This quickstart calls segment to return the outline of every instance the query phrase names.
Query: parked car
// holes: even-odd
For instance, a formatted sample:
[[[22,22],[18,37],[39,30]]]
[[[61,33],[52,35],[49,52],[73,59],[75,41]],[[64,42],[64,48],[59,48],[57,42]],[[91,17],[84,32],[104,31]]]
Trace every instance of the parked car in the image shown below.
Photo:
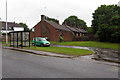
[[[46,40],[46,38],[39,37],[35,37],[34,39],[33,37],[32,44],[32,45],[41,46],[41,47],[48,46],[49,47],[50,46],[50,42]]]

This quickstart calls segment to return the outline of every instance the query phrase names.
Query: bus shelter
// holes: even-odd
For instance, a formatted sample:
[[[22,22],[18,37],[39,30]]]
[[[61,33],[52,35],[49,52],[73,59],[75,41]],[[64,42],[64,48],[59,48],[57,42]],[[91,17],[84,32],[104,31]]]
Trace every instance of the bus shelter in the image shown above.
[[[17,48],[20,47],[25,47],[29,46],[30,48],[30,31],[13,31],[15,32],[11,32],[9,33],[10,39],[10,46],[17,47]]]

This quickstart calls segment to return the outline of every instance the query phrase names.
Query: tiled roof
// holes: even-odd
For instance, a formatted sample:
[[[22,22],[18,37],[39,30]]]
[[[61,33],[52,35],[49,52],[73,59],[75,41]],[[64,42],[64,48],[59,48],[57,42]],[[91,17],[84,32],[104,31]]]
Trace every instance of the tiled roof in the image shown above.
[[[79,34],[79,31],[72,27],[65,25],[65,27],[66,27],[72,31],[73,32],[78,32]]]
[[[70,30],[62,25],[60,25],[56,23],[51,21],[46,20],[44,20],[55,28],[59,30],[70,31]]]
[[[14,22],[7,22],[8,27],[23,27],[21,25]],[[5,30],[6,28],[6,22],[3,21],[2,24],[2,28],[3,26]]]
[[[85,33],[87,33],[84,29],[74,28],[80,32]]]
[[[65,25],[60,25],[54,22],[46,20],[43,21],[45,21],[51,25],[55,28],[59,30],[62,30],[71,32],[84,33],[88,33],[83,29],[75,28]]]

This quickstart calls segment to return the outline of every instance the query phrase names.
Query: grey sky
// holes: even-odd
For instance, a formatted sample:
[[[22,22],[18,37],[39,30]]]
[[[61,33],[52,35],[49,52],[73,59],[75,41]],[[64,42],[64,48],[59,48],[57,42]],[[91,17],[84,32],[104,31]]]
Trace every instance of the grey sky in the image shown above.
[[[35,25],[41,20],[40,17],[41,14],[45,14],[46,16],[58,19],[60,22],[61,24],[64,20],[64,19],[71,15],[75,15],[79,17],[78,18],[82,19],[86,22],[88,26],[91,26],[92,14],[98,7],[99,6],[105,4],[107,5],[118,4],[119,0],[7,0],[8,2],[8,21],[13,22],[14,22],[14,21],[18,23],[21,22],[25,23],[30,27],[28,28],[32,28]],[[6,0],[0,0],[0,16],[3,22],[4,20],[5,22],[5,4]]]

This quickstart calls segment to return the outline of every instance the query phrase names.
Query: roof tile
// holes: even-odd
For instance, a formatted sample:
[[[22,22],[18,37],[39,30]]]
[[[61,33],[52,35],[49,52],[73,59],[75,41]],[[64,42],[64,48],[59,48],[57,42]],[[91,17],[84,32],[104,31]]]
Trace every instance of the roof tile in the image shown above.
[[[62,25],[60,25],[56,23],[51,21],[46,20],[44,20],[55,28],[60,30],[69,31],[70,31],[70,30]]]

